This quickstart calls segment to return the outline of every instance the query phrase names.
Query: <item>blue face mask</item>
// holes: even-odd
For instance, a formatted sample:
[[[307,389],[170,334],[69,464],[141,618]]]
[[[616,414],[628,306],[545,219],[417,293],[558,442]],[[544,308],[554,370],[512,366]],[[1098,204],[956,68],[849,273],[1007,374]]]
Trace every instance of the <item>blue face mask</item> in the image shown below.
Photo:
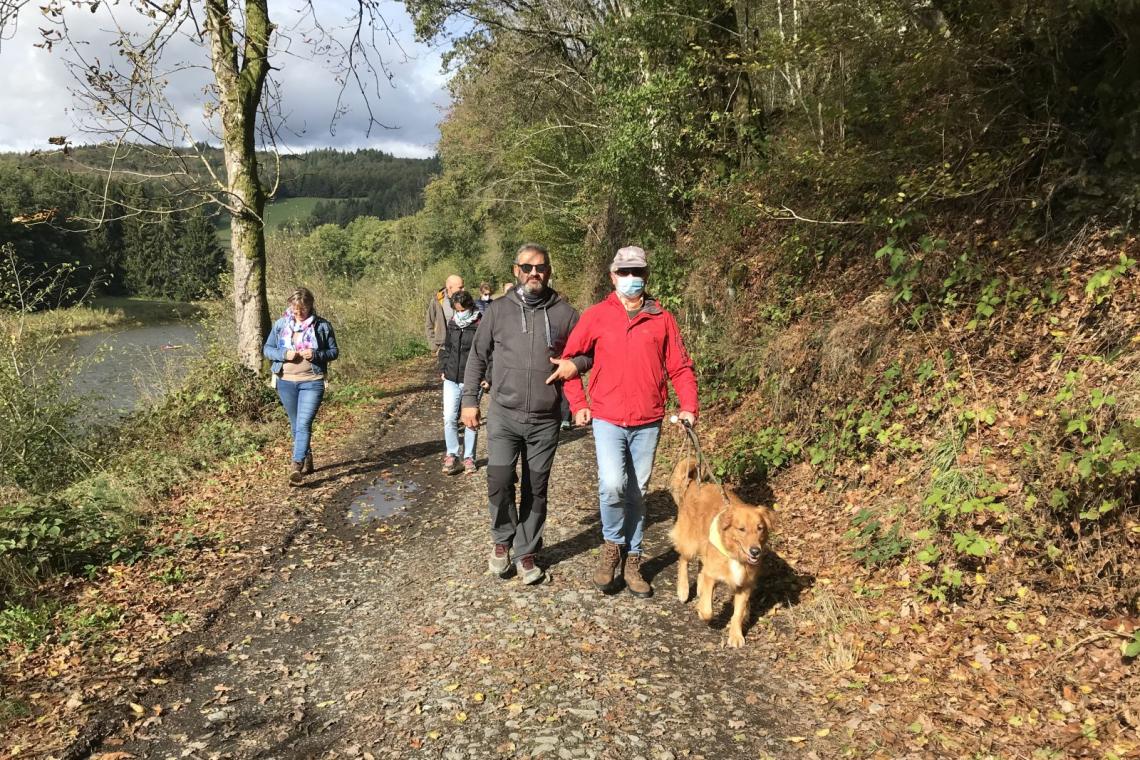
[[[616,288],[619,294],[628,298],[633,298],[642,294],[644,290],[645,284],[644,278],[630,275],[617,278],[617,283]]]

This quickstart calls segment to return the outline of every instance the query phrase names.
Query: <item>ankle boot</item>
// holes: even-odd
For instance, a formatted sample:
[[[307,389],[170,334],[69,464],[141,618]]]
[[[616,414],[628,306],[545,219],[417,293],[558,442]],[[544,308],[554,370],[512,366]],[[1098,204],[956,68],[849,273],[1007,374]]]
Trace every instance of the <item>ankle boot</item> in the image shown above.
[[[625,560],[623,576],[627,589],[637,598],[649,598],[653,592],[651,585],[641,575],[640,566],[642,558],[640,554],[630,553]]]
[[[291,469],[289,475],[289,481],[290,485],[299,485],[304,481],[303,472],[303,462],[292,462]]]
[[[621,547],[617,544],[605,542],[600,552],[598,564],[592,578],[594,585],[599,591],[606,592],[611,586],[614,580],[615,573],[621,561]]]
[[[303,474],[310,474],[314,472],[313,454],[310,450],[304,457],[302,470]]]

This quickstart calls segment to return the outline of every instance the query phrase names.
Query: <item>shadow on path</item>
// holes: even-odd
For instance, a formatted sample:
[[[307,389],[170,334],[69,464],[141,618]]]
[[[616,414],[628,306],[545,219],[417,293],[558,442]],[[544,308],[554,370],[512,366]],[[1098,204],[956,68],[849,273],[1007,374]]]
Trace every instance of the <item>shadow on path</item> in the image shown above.
[[[427,441],[407,445],[374,457],[362,457],[326,466],[318,469],[314,475],[319,474],[319,477],[307,480],[305,486],[318,486],[336,479],[374,473],[387,468],[438,455],[442,458],[440,441]]]
[[[543,549],[541,557],[550,565],[566,562],[576,556],[590,551],[601,546],[602,536],[599,511],[595,503],[590,512],[578,523],[585,526],[578,534]],[[653,524],[667,520],[672,520],[674,516],[673,501],[666,490],[657,490],[650,493],[646,499],[646,533]],[[654,558],[643,565],[643,573],[649,580],[666,565],[654,565],[661,558]],[[670,550],[674,561],[677,556]]]

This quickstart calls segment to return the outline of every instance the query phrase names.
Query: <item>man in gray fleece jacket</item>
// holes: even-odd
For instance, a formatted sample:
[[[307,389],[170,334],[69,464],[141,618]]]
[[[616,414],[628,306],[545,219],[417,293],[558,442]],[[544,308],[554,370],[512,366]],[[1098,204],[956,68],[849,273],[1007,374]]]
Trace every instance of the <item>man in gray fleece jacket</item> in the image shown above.
[[[464,373],[461,417],[466,428],[477,428],[479,419],[478,392],[488,366],[492,365],[487,431],[488,463],[486,470],[493,550],[487,563],[490,571],[501,576],[509,569],[512,555],[520,578],[527,584],[540,582],[545,574],[535,561],[535,553],[540,549],[547,508],[547,492],[550,472],[559,437],[562,385],[545,382],[553,368],[551,360],[559,357],[569,335],[579,318],[578,312],[549,287],[551,267],[547,250],[538,244],[527,243],[518,250],[513,269],[518,286],[489,304],[477,330]],[[521,494],[516,508],[514,467],[522,456]],[[581,375],[593,364],[589,356],[574,359]],[[581,384],[579,377],[566,381]]]

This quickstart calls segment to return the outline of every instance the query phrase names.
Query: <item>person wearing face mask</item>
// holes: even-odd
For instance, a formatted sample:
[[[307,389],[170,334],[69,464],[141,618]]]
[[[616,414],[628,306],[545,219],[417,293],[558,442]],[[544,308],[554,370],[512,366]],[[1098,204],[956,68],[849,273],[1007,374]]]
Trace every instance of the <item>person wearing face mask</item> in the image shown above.
[[[470,294],[463,289],[450,297],[454,315],[448,323],[445,341],[438,356],[443,385],[443,414],[446,451],[442,467],[444,474],[453,474],[459,471],[459,439],[457,425],[459,418],[465,366],[482,316]],[[468,475],[476,473],[475,457],[478,428],[466,428],[463,435],[463,447],[462,470]]]
[[[641,573],[645,519],[644,497],[651,473],[668,395],[667,381],[671,383],[681,405],[680,418],[695,426],[699,409],[698,390],[692,362],[684,346],[676,319],[645,291],[649,269],[644,249],[631,245],[618,250],[609,268],[614,291],[603,301],[586,310],[574,328],[548,382],[563,382],[577,425],[592,424],[596,450],[603,543],[592,581],[603,594],[614,590],[619,565],[625,586],[637,598],[651,597],[653,589]],[[580,384],[569,382],[581,369],[579,358],[592,355],[594,362],[588,383],[589,404]]]
[[[475,306],[481,314],[483,313],[492,300],[492,287],[489,282],[483,281],[479,287],[479,298],[475,302]]]
[[[579,319],[578,312],[548,285],[553,270],[546,249],[531,242],[519,248],[513,265],[516,287],[489,304],[478,327],[465,369],[462,399],[462,422],[469,429],[478,428],[480,415],[478,391],[481,383],[489,377],[491,382],[487,424],[487,489],[493,547],[487,563],[489,571],[503,577],[514,560],[518,576],[526,585],[541,582],[545,572],[535,559],[541,545],[547,509],[548,481],[559,437],[562,384],[544,382],[552,359],[561,355],[567,337]],[[575,369],[585,373],[593,363],[588,357],[579,357]],[[521,458],[521,484],[517,500],[515,490],[515,469]],[[577,384],[581,396],[581,381],[576,376],[565,384]]]

